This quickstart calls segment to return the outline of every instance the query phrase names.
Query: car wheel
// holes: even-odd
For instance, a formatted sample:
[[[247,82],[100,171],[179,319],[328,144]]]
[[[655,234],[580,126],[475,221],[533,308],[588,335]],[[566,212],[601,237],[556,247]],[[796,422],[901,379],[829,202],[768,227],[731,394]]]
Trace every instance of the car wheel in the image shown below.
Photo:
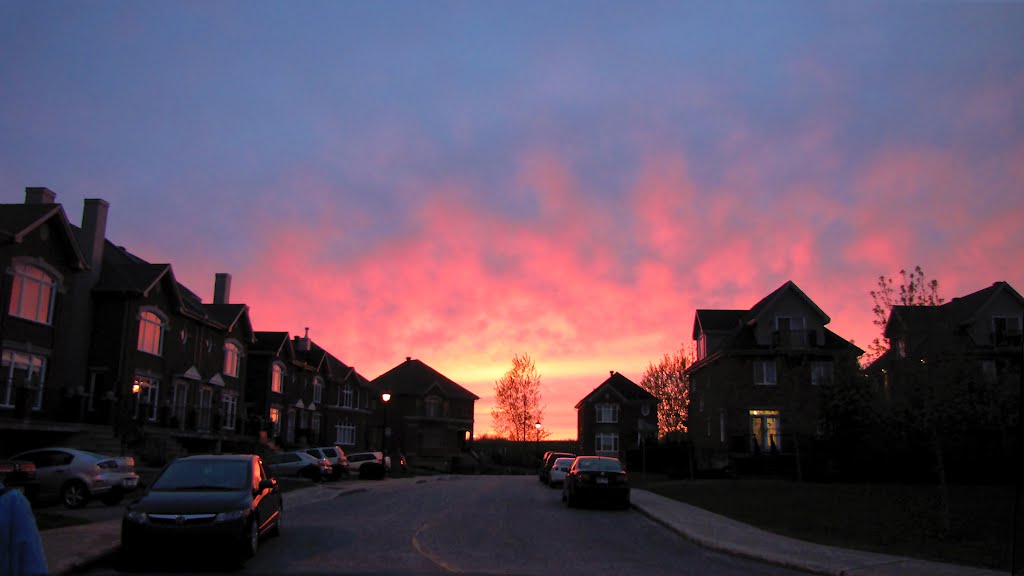
[[[258,552],[259,540],[258,520],[254,515],[248,524],[246,537],[243,543],[242,556],[243,561],[253,557]]]
[[[61,489],[60,494],[61,500],[66,507],[72,509],[77,509],[86,505],[88,501],[89,495],[88,489],[84,483],[78,480],[73,480],[64,484]]]

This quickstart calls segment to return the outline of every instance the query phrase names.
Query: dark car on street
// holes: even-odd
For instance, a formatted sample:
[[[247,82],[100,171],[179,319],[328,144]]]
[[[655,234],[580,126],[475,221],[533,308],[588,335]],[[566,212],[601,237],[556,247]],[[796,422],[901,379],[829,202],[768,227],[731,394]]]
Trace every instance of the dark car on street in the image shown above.
[[[575,507],[584,503],[607,504],[628,509],[630,505],[630,488],[626,471],[617,458],[594,456],[580,456],[575,459],[564,480],[562,499],[570,507]]]
[[[157,553],[179,554],[200,547],[209,548],[215,558],[229,558],[243,562],[257,553],[261,536],[280,534],[283,511],[283,499],[276,480],[267,475],[260,456],[249,454],[236,455],[197,455],[180,458],[167,465],[144,491],[141,497],[127,506],[122,521],[122,553],[130,559],[138,563]]]
[[[547,452],[539,472],[539,478],[541,482],[547,485],[550,483],[550,472],[555,460],[559,458],[574,458],[577,456],[573,453],[561,452],[553,452]]]

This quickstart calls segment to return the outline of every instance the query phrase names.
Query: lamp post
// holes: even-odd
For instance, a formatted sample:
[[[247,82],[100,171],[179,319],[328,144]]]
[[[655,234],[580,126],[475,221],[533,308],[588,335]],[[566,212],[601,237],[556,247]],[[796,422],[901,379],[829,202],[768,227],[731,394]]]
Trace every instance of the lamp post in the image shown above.
[[[539,438],[542,427],[540,420],[535,423],[536,434],[535,451],[535,457],[539,457]]]
[[[388,406],[392,396],[389,392],[386,391],[381,394],[381,399],[384,406],[383,415],[382,438],[382,459],[381,463],[384,467],[387,457],[388,440],[389,435],[388,420]]]

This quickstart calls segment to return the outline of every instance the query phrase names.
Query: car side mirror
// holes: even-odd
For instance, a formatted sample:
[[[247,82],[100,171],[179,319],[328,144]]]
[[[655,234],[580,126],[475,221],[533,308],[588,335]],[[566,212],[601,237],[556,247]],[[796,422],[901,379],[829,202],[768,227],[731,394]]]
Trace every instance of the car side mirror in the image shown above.
[[[276,490],[278,485],[276,478],[270,478],[261,480],[258,486],[258,490],[261,492],[268,489],[272,491]]]

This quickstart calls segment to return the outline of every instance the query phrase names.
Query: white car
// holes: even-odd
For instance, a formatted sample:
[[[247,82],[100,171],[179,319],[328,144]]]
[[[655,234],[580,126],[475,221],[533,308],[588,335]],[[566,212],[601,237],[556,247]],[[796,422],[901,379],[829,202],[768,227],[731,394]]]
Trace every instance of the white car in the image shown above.
[[[572,465],[574,458],[557,458],[553,463],[550,474],[549,486],[554,487],[562,485],[568,472]]]
[[[57,497],[67,508],[81,508],[94,498],[100,499],[104,504],[111,505],[119,503],[127,493],[134,491],[137,487],[139,478],[135,471],[134,458],[125,456],[109,456],[72,448],[55,447],[27,451],[13,456],[11,460],[25,460],[35,464],[40,487],[38,497],[42,499]]]

